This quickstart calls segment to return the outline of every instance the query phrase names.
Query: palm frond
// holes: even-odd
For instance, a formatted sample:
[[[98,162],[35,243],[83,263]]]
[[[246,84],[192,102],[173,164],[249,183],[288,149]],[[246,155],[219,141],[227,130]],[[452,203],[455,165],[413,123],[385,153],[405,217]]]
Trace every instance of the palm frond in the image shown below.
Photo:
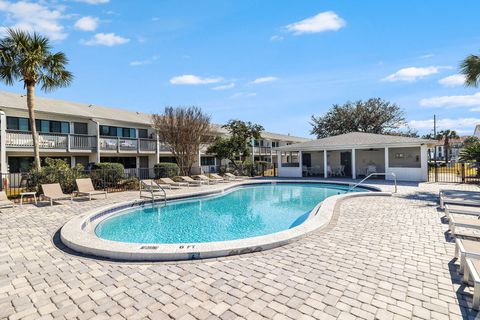
[[[465,76],[465,85],[468,86],[477,87],[480,83],[480,56],[474,55],[470,55],[460,63],[460,73]]]

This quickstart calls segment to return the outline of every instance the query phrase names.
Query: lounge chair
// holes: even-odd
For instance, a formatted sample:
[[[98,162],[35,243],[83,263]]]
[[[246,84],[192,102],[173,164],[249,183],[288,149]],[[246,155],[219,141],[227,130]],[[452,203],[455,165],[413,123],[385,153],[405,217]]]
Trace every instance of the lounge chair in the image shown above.
[[[475,229],[480,229],[480,220],[475,218],[458,216],[450,215],[449,220],[449,228],[453,236],[457,235],[456,234],[456,227],[470,228]]]
[[[452,190],[440,190],[439,195],[440,202],[440,206],[443,210],[446,203],[454,204],[467,205],[476,206],[480,206],[480,191]]]
[[[460,214],[478,216],[480,217],[480,207],[450,204],[445,204],[445,216],[449,219],[451,214]]]
[[[215,184],[219,182],[218,180],[210,178],[204,175],[197,175],[197,177],[201,180],[199,181],[203,181],[207,183],[208,184]]]
[[[77,195],[79,195],[88,196],[90,201],[92,198],[92,196],[97,195],[105,195],[105,198],[107,198],[107,192],[103,190],[95,190],[91,179],[89,178],[84,178],[80,179],[76,179],[77,190]]]
[[[480,261],[478,260],[466,259],[466,271],[464,275],[463,281],[467,283],[471,280],[472,280],[474,286],[473,303],[473,309],[478,310],[479,310],[480,304],[480,274],[479,276],[480,270]]]
[[[225,179],[219,175],[214,173],[211,173],[210,176],[210,178],[219,182],[226,183],[228,183],[227,179]]]
[[[176,187],[180,187],[184,186],[189,187],[189,186],[188,182],[178,182],[174,181],[170,178],[160,178],[159,180],[163,182],[164,184]]]
[[[159,184],[153,180],[151,179],[143,179],[145,180],[140,180],[141,189],[148,190],[148,191],[153,190],[157,191],[163,189],[168,188],[166,189],[171,189],[171,186],[168,184]]]
[[[466,266],[466,258],[479,259],[480,261],[480,242],[472,240],[463,239],[457,238],[455,242],[456,242],[455,251],[455,258],[459,259],[460,263],[460,267],[459,272],[460,274],[464,274]]]
[[[15,206],[14,202],[10,201],[7,196],[4,190],[3,190],[1,191],[0,192],[0,208],[14,207]]]
[[[243,180],[250,178],[246,176],[237,176],[231,173],[227,173],[229,172],[225,173],[225,176],[230,180],[240,181]]]
[[[73,195],[64,194],[59,183],[55,183],[53,184],[42,184],[43,196],[45,198],[46,198],[50,201],[50,205],[53,206],[53,202],[59,200],[63,200],[68,199],[73,200]]]
[[[201,180],[195,180],[188,176],[180,176],[181,179],[186,182],[190,185],[199,186],[205,183]]]

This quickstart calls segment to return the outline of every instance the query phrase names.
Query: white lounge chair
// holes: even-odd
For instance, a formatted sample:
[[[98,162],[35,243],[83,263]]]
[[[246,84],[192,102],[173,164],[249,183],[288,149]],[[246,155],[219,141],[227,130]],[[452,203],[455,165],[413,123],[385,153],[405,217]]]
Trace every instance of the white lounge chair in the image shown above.
[[[219,175],[215,173],[211,173],[210,176],[210,178],[215,180],[219,182],[226,183],[228,183],[228,181]]]
[[[84,178],[80,179],[76,179],[76,183],[78,191],[77,190],[77,195],[79,195],[88,196],[90,201],[92,198],[92,196],[97,195],[105,195],[105,200],[107,197],[107,192],[103,190],[95,190],[91,179],[89,178]]]
[[[199,181],[203,181],[207,184],[215,184],[219,182],[218,180],[210,178],[204,175],[197,175],[197,177],[201,180]]]
[[[164,184],[169,185],[175,187],[180,187],[184,186],[189,187],[189,184],[186,182],[178,182],[174,181],[170,178],[160,178],[159,180],[163,182]]]
[[[467,205],[476,206],[480,206],[480,191],[452,190],[444,190],[439,191],[440,206],[443,210],[446,203],[454,204]]]
[[[189,184],[189,186],[191,185],[195,186],[199,186],[205,183],[204,182],[204,181],[199,180],[195,180],[188,176],[180,176],[181,179]]]
[[[228,179],[235,180],[244,180],[250,178],[246,176],[238,176],[231,173],[227,173],[229,172],[225,173],[225,175]]]
[[[480,207],[450,204],[445,204],[445,215],[449,220],[451,214],[460,214],[478,216],[480,217]]]
[[[13,202],[10,200],[8,198],[5,191],[3,190],[1,191],[0,192],[0,208],[14,207],[15,206],[14,202]]]
[[[480,274],[479,276],[480,270],[480,261],[466,258],[466,263],[466,272],[465,270],[463,281],[467,283],[471,280],[474,286],[473,303],[472,309],[479,310],[480,304]]]
[[[464,275],[466,264],[466,259],[469,258],[480,260],[480,242],[478,241],[463,239],[458,238],[454,241],[456,242],[455,249],[455,258],[459,259],[460,265],[459,273]]]
[[[453,236],[457,235],[456,231],[456,227],[468,228],[475,229],[480,229],[480,220],[470,217],[466,217],[450,215],[449,220],[449,228]]]
[[[43,196],[45,198],[46,198],[50,201],[50,205],[53,206],[53,202],[59,200],[71,199],[69,200],[73,202],[73,195],[64,194],[59,183],[55,183],[53,184],[42,184]]]

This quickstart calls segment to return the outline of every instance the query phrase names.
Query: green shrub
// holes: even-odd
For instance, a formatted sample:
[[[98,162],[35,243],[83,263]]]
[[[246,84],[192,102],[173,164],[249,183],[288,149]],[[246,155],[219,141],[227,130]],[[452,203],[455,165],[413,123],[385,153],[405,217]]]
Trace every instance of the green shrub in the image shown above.
[[[155,179],[162,178],[172,178],[179,175],[179,168],[177,164],[175,163],[159,163],[154,165],[154,171]]]
[[[121,189],[130,190],[139,190],[139,179],[136,177],[130,177],[121,181],[119,186]]]
[[[33,168],[27,173],[27,188],[31,191],[41,191],[41,184],[60,183],[61,186],[64,193],[72,193],[76,188],[75,179],[86,177],[83,173],[83,166],[79,164],[74,168],[70,168],[66,162],[60,159],[55,159],[47,158],[45,161],[45,166],[39,171]]]
[[[123,165],[118,163],[111,163],[106,162],[102,163],[98,163],[94,165],[93,169],[90,174],[90,176],[95,187],[100,189],[109,187],[113,187],[117,186],[120,181],[124,178],[125,174],[125,170]]]

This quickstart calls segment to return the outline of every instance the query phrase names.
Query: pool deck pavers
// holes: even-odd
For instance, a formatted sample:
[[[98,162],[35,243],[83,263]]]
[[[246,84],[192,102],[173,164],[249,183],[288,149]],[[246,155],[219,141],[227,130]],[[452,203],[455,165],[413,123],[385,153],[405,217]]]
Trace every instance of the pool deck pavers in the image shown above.
[[[0,211],[0,319],[276,319],[474,319],[478,314],[471,309],[472,288],[462,284],[457,272],[458,262],[453,260],[454,243],[447,233],[447,225],[442,218],[444,213],[438,210],[437,197],[439,187],[474,189],[479,188],[471,185],[443,185],[426,183],[421,185],[400,184],[398,194],[392,197],[371,197],[347,199],[341,203],[330,225],[298,241],[282,247],[258,253],[202,261],[143,263],[112,262],[74,255],[51,240],[62,225],[71,217],[97,207],[138,197],[137,191],[112,194],[105,200],[63,202],[52,207],[28,205]],[[379,183],[380,188],[391,190],[391,185]]]

